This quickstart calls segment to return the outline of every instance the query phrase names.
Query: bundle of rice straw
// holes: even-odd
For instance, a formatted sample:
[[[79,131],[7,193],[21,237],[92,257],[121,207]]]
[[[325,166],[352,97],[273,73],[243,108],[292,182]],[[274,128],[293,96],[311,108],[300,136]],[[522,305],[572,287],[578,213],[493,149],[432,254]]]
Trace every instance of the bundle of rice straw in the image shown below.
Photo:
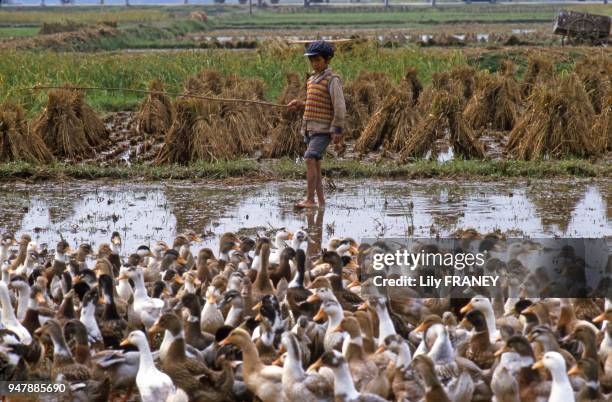
[[[533,160],[546,157],[557,158],[573,155],[579,157],[587,157],[601,153],[605,145],[604,132],[597,133],[592,130],[594,115],[592,106],[582,84],[576,74],[556,79],[551,85],[540,84],[534,88],[529,98],[526,110],[519,121],[510,134],[507,149],[517,159]]]
[[[79,91],[72,91],[72,102],[74,111],[77,118],[81,120],[86,138],[88,142],[92,147],[96,147],[105,143],[109,137],[109,132],[104,123],[97,115],[95,112],[85,101],[83,92]]]
[[[222,91],[224,84],[223,78],[220,73],[214,70],[205,70],[196,75],[188,77],[188,78],[184,85],[185,93],[196,95],[219,95]]]
[[[596,116],[593,126],[593,136],[597,137],[602,135],[606,142],[605,150],[612,150],[612,93],[608,97],[604,107],[600,114]]]
[[[427,114],[412,131],[401,152],[400,159],[405,160],[414,157],[423,157],[431,151],[431,157],[435,158],[439,151],[435,145],[437,141],[447,136],[455,154],[465,158],[485,159],[485,151],[484,147],[463,117],[461,104],[462,102],[461,95],[447,90],[439,90],[433,94],[433,101]]]
[[[444,71],[442,72],[434,72],[432,75],[432,79],[431,84],[424,89],[418,99],[417,108],[421,114],[425,114],[429,110],[434,99],[440,91],[445,91],[459,94],[461,90],[456,81],[452,80],[449,72]]]
[[[20,160],[35,163],[45,163],[50,162],[53,158],[51,154],[40,137],[30,129],[26,119],[24,110],[20,105],[9,102],[4,102],[0,107],[0,162],[7,162]]]
[[[231,102],[225,102],[188,98],[182,98],[176,101],[174,120],[166,135],[164,143],[156,159],[157,163],[187,163],[199,160],[211,160],[230,159],[243,154],[250,154],[260,148],[264,138],[272,128],[270,110],[260,105]],[[212,71],[207,71],[189,79],[185,86],[187,92],[224,98],[264,100],[265,87],[261,81],[251,79],[243,80],[233,76],[223,77]]]
[[[531,93],[534,87],[541,83],[549,83],[554,77],[554,69],[551,61],[540,55],[531,55],[528,60],[528,64],[523,79],[521,90],[524,98],[527,98]]]
[[[66,89],[52,90],[48,94],[48,102],[46,107],[33,123],[33,129],[34,133],[41,137],[51,152],[57,156],[71,158],[80,158],[93,155],[94,151],[88,139],[83,122],[75,109],[76,104],[74,91]]]
[[[502,131],[512,129],[518,119],[519,108],[521,103],[521,96],[520,89],[513,73],[514,68],[506,64],[500,73],[492,75],[489,74],[480,76],[479,81],[478,89],[466,106],[464,113],[466,120],[471,127],[475,129],[482,129],[489,128]]]
[[[418,117],[415,106],[422,90],[422,86],[416,77],[416,70],[408,69],[403,80],[395,87],[391,89],[383,102],[369,120],[355,145],[355,150],[361,154],[371,151],[375,151],[382,147],[385,151],[398,152],[402,149],[412,129],[416,124]]]
[[[304,153],[306,147],[300,131],[302,119],[302,110],[295,110],[283,109],[280,118],[270,132],[271,141],[267,146],[265,152],[265,156],[269,158],[276,158],[286,156],[294,158]],[[286,75],[286,85],[284,90],[279,99],[279,103],[286,104],[295,99],[303,99],[305,96],[305,86],[301,81],[299,75],[293,73]]]
[[[475,68],[467,66],[459,66],[453,68],[450,72],[450,78],[460,85],[462,95],[464,100],[469,100],[472,96],[474,92],[476,82],[475,79],[477,72]]]
[[[166,94],[150,93],[143,101],[136,116],[136,131],[146,137],[151,136],[156,137],[163,137],[172,124],[174,111],[170,98]],[[164,92],[163,83],[158,80],[152,80],[149,85],[149,91]]]
[[[393,85],[387,75],[381,72],[361,71],[357,77],[346,86],[345,91],[345,97],[347,113],[345,132],[343,136],[346,139],[353,139],[359,137],[362,133],[366,125],[375,112],[379,109],[388,93],[390,92]]]
[[[612,91],[612,62],[607,58],[587,58],[576,64],[575,71],[581,79],[596,114],[601,113],[605,107],[608,96]]]

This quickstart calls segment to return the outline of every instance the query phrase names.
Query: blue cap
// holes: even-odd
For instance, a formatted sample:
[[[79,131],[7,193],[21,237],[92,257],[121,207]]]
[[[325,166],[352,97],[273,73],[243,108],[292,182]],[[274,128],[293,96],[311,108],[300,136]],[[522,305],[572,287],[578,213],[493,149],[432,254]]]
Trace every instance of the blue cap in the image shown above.
[[[334,51],[332,46],[327,42],[322,40],[318,40],[310,43],[306,48],[305,56],[313,56],[320,55],[325,58],[330,58],[334,56]]]

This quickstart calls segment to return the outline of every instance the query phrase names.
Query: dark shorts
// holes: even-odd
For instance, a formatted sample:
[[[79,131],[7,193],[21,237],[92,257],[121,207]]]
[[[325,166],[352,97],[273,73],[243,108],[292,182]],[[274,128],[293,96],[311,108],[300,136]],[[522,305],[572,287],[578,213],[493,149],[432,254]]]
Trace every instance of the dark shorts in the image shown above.
[[[317,160],[322,160],[326,150],[331,141],[331,135],[327,133],[308,133],[303,137],[307,145],[307,149],[304,155],[304,158],[311,158]]]

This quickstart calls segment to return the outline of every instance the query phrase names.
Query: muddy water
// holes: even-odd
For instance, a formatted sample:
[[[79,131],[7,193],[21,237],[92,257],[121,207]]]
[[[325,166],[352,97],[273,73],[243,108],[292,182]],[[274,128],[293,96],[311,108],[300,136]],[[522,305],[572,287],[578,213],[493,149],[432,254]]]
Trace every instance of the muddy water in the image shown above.
[[[268,232],[273,228],[286,227],[294,230],[303,226],[323,243],[332,236],[352,236],[356,238],[382,236],[449,234],[458,229],[474,228],[482,232],[498,230],[514,235],[540,236],[597,237],[612,235],[611,210],[612,190],[611,181],[582,181],[574,182],[552,181],[506,184],[470,182],[415,181],[340,181],[335,183],[336,190],[329,190],[328,206],[324,211],[294,211],[291,205],[303,195],[302,182],[263,183],[238,186],[183,182],[138,184],[91,182],[85,183],[51,183],[42,185],[8,184],[0,186],[0,231],[30,232],[36,242],[55,245],[60,233],[73,245],[88,242],[95,246],[108,241],[113,231],[121,232],[125,253],[134,250],[138,245],[161,239],[171,242],[174,235],[188,228],[208,235],[203,243],[216,248],[215,237],[228,230],[251,235]]]

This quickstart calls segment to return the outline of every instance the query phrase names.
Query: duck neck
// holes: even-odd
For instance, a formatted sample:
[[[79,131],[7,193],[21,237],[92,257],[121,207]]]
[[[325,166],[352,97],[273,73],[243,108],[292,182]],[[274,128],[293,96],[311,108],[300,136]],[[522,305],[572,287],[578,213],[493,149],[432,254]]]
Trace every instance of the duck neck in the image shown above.
[[[65,361],[68,359],[71,361],[73,360],[72,355],[67,345],[63,334],[59,333],[57,334],[52,334],[51,337],[54,349],[54,359],[58,357]]]
[[[487,328],[488,333],[491,340],[495,340],[496,336],[496,324],[495,315],[491,306],[488,306],[483,313],[485,317]]]
[[[383,344],[386,337],[390,335],[395,335],[396,331],[387,308],[385,304],[379,304],[376,306],[376,310],[379,320],[379,346]]]
[[[31,291],[29,286],[23,286],[18,289],[18,301],[17,318],[22,321],[25,317],[27,310],[29,306],[30,298]]]
[[[435,363],[440,362],[445,362],[454,359],[454,350],[449,338],[447,329],[441,324],[439,324],[438,335],[429,353],[429,355]]]
[[[146,288],[144,283],[144,279],[143,275],[139,274],[138,274],[134,280],[134,298],[142,299],[146,299],[148,296]]]
[[[291,378],[296,378],[301,379],[305,374],[304,370],[302,366],[301,357],[299,351],[295,350],[290,346],[291,350],[288,351],[286,358],[284,362],[284,375],[287,374]]]
[[[304,267],[298,265],[296,272],[294,277],[288,286],[290,288],[303,288],[304,286]]]
[[[150,346],[146,340],[142,340],[137,346],[139,351],[139,370],[148,371],[156,368],[155,367],[153,357],[151,353]]]
[[[0,302],[2,305],[2,312],[1,321],[4,323],[12,323],[17,322],[17,320],[11,303],[10,298],[8,291],[5,287],[0,287]]]
[[[182,360],[186,359],[186,348],[183,331],[182,331],[177,334],[172,334],[173,339],[168,349],[168,356],[172,359]]]
[[[254,373],[259,372],[263,368],[263,364],[260,359],[256,347],[252,341],[248,341],[239,346],[242,351],[243,355],[243,359],[244,371],[248,373]]]
[[[9,251],[9,246],[7,245],[2,245],[0,248],[0,266],[8,259]]]
[[[329,318],[326,333],[330,333],[334,330],[339,326],[344,317],[343,311],[339,310],[332,310],[328,315]]]
[[[348,367],[348,364],[344,363],[338,367],[333,369],[334,377],[334,382],[335,396],[338,398],[345,398],[341,400],[353,400],[359,398],[360,396],[355,387],[353,379]]]
[[[561,393],[561,392],[565,393],[568,387],[571,391],[571,386],[566,372],[560,367],[555,367],[550,370],[552,377],[552,385],[553,393],[555,389]],[[552,398],[552,394],[551,396],[551,400],[557,400]]]
[[[408,345],[404,342],[402,342],[399,348],[398,353],[398,357],[396,361],[396,367],[404,369],[409,367],[412,361],[412,357],[410,349]]]

